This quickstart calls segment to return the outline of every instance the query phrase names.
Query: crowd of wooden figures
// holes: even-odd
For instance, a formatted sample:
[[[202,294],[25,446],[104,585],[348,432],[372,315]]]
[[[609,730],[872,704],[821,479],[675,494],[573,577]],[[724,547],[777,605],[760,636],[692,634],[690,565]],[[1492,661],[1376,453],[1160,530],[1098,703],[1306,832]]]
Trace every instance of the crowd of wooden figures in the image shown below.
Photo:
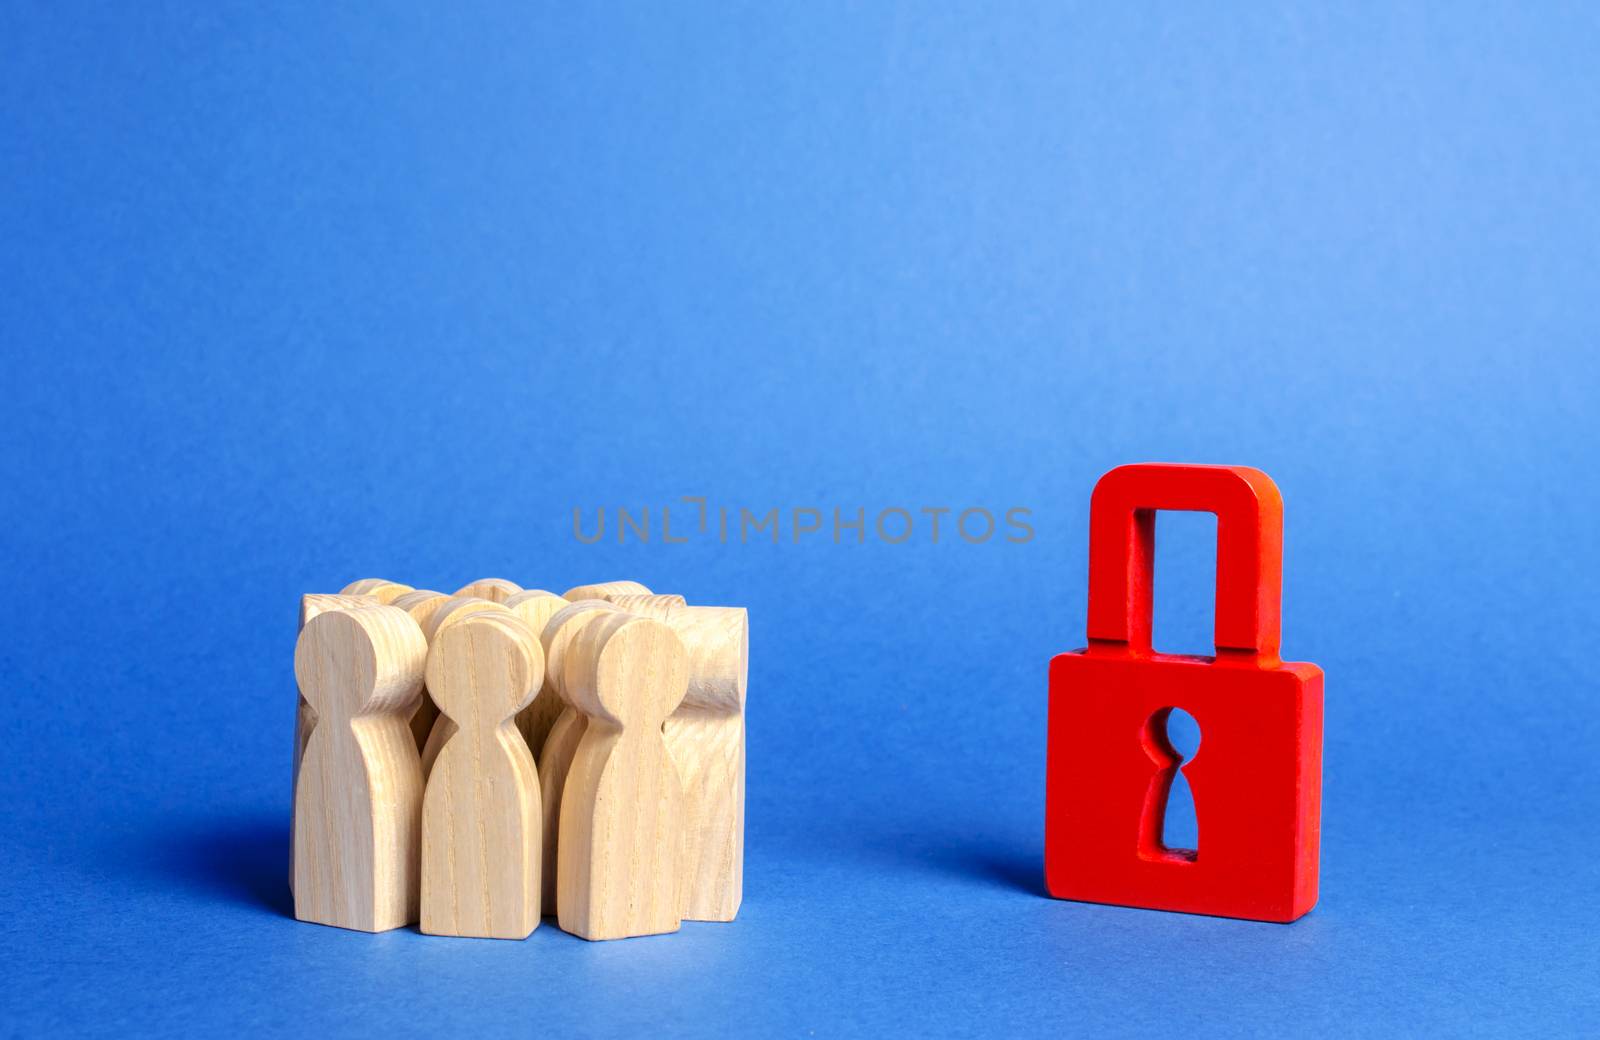
[[[628,580],[576,587],[559,596],[496,578],[474,582],[451,596],[378,579],[363,579],[336,593],[303,596],[294,663],[300,695],[295,736],[291,879],[297,919],[377,932],[416,923],[429,934],[521,939],[552,913],[563,930],[590,940],[673,932],[683,920],[732,921],[742,897],[748,623],[744,608],[695,606]]]

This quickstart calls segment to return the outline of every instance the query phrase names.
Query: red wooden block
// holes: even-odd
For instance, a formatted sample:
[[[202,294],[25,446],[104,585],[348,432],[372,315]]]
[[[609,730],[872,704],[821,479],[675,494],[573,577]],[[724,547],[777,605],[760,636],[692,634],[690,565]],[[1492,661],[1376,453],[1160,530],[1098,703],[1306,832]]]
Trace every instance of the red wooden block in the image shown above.
[[[1321,787],[1323,676],[1317,665],[1279,660],[1283,501],[1267,475],[1247,467],[1143,464],[1117,467],[1100,479],[1091,498],[1087,648],[1057,656],[1051,661],[1046,807],[1046,883],[1057,898],[1271,921],[1292,922],[1317,902]],[[1161,654],[1151,649],[1151,600],[1155,510],[1212,511],[1219,520],[1214,657]],[[1163,811],[1180,759],[1166,738],[1166,719],[1174,707],[1188,711],[1200,724],[1203,745],[1182,770],[1192,789],[1199,829],[1199,850],[1170,850],[1161,843]]]

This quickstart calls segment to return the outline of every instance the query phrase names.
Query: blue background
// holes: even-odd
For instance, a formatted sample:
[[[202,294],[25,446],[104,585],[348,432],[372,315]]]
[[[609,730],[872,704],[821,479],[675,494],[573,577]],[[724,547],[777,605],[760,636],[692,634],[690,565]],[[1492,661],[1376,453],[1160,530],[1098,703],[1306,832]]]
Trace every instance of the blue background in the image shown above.
[[[398,6],[8,3],[0,13],[0,333],[4,342],[3,560],[13,604],[2,653],[10,692],[0,827],[0,1030],[162,1033],[482,1030],[510,1033],[964,1034],[1594,1032],[1600,1012],[1594,596],[1600,246],[1600,20],[1591,4],[1268,4],[1201,11],[1125,4],[613,6],[462,4],[445,14]],[[446,591],[490,573],[549,589],[620,577],[752,612],[746,898],[735,925],[688,924],[675,936],[589,945],[545,924],[525,944],[357,934],[293,922],[285,882],[296,597],[373,574]],[[1046,659],[1083,641],[1087,497],[1099,473],[1147,459],[1255,464],[1278,480],[1287,502],[1285,653],[1328,672],[1322,904],[1289,927],[1056,902],[1041,892]],[[689,494],[737,509],[1030,508],[1032,542],[791,540],[583,545],[572,536],[572,509],[671,506]],[[1203,651],[1209,635],[1210,527],[1162,518],[1158,644]]]

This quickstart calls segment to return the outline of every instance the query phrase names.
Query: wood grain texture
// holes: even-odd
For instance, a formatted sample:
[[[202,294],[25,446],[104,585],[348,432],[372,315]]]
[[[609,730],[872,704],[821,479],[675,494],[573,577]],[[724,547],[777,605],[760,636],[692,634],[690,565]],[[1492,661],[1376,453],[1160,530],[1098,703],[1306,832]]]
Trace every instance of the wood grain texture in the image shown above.
[[[430,644],[444,626],[474,613],[488,611],[507,611],[503,605],[481,597],[452,597],[436,608],[423,627],[423,634]]]
[[[526,938],[539,923],[541,900],[540,793],[534,759],[515,726],[515,714],[532,699],[544,676],[543,651],[537,638],[522,619],[510,613],[478,612],[442,628],[427,653],[426,680],[445,718],[452,720],[456,729],[442,748],[426,784],[422,821],[421,929],[428,934],[514,939]]]
[[[401,595],[393,600],[389,604],[405,611],[418,625],[420,630],[426,631],[436,610],[452,598],[448,595],[432,590],[412,590]]]
[[[468,597],[486,599],[502,604],[511,597],[521,591],[521,586],[514,582],[501,578],[483,578],[470,583],[453,593],[455,598]]]
[[[316,724],[316,713],[298,688],[292,753],[289,882],[292,892],[294,885],[294,864],[295,796],[306,745]],[[378,604],[378,599],[368,595],[305,594],[301,598],[297,635],[311,619],[328,610]]]
[[[592,941],[676,931],[682,919],[681,862],[684,844],[682,794],[678,772],[662,737],[661,726],[685,696],[689,665],[682,641],[665,622],[618,611],[586,623],[568,648],[563,668],[563,689],[589,720],[568,774],[562,799],[558,849],[558,919],[562,929]]]
[[[309,593],[301,597],[297,634],[302,631],[307,623],[320,614],[329,610],[346,609],[363,606],[382,605],[378,597],[362,594],[325,594]]]
[[[295,671],[299,686],[317,714],[297,785],[294,840],[295,910],[297,919],[366,931],[383,931],[417,921],[422,793],[420,762],[407,724],[422,687],[427,651],[422,635],[408,615],[393,607],[374,605],[322,612],[307,623],[296,644]]]
[[[663,728],[664,738],[678,768],[683,787],[686,839],[683,882],[686,920],[731,921],[736,917],[742,898],[746,754],[745,749],[745,706],[748,672],[748,615],[743,607],[689,607],[669,596],[614,597],[614,605],[666,621],[683,641],[688,658],[688,686],[685,697]]]
[[[431,620],[435,611],[451,599],[444,594],[430,590],[413,590],[394,599],[390,605],[406,611],[424,632],[431,630]],[[420,750],[424,747],[439,713],[436,705],[425,689],[416,712],[410,721],[410,727]]]
[[[609,582],[581,585],[570,589],[563,593],[563,598],[572,601],[587,599],[597,599],[608,601],[614,595],[649,595],[652,591],[640,583],[633,581],[622,580]]]
[[[540,687],[532,702],[519,713],[516,720],[517,727],[537,762],[544,743],[562,707],[559,697],[541,679]],[[551,617],[569,605],[569,601],[545,590],[524,590],[507,599],[504,605],[523,620],[535,634],[541,636]]]
[[[684,917],[691,920],[733,921],[742,901],[745,816],[745,704],[748,670],[748,618],[745,608],[717,607],[684,607],[673,610],[667,620],[684,644],[688,661],[688,683],[685,698],[664,725],[663,736],[678,769],[685,793]]]
[[[613,594],[607,600],[622,609],[651,616],[664,617],[669,610],[687,605],[685,598],[678,594]]]
[[[413,590],[413,586],[376,578],[368,578],[354,581],[341,590],[341,595],[370,595],[382,604],[390,604],[398,597]]]
[[[474,597],[453,597],[436,608],[423,629],[424,636],[430,647],[444,628],[476,614],[487,612],[509,613],[503,605],[490,600]],[[455,730],[454,724],[448,717],[441,714],[435,720],[421,751],[421,760],[424,778],[428,777],[440,751]]]
[[[561,705],[561,711],[544,741],[538,761],[542,803],[543,894],[542,901],[543,913],[557,913],[558,845],[561,800],[572,760],[587,724],[587,718],[568,701],[563,691],[565,652],[579,631],[596,616],[617,612],[617,608],[602,600],[579,600],[564,608],[551,617],[541,635],[546,665],[545,684],[540,696],[549,696]]]

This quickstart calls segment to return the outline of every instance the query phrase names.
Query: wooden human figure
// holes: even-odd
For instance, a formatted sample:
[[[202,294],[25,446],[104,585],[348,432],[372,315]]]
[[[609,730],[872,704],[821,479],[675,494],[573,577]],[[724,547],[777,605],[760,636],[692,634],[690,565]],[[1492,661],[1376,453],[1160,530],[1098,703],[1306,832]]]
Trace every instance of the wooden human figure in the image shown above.
[[[564,687],[573,703],[589,718],[570,770],[562,798],[558,858],[558,919],[562,929],[592,941],[678,930],[682,916],[680,862],[683,846],[682,795],[677,770],[661,736],[661,726],[683,698],[687,682],[687,656],[680,638],[662,621],[619,612],[597,618],[583,627],[569,648],[563,669]]]
[[[684,917],[691,920],[733,921],[742,901],[745,781],[745,700],[748,670],[748,617],[745,608],[686,606],[680,596],[614,596],[613,605],[666,621],[683,641],[689,661],[688,692],[665,725],[662,733],[679,771],[684,793],[686,845],[683,865]]]
[[[748,620],[745,608],[719,607],[686,607],[674,609],[667,621],[684,643],[688,657],[688,693],[664,726],[663,737],[678,768],[685,795],[684,917],[691,920],[733,921],[742,901],[745,783],[745,701],[748,667]]]
[[[538,763],[544,742],[562,707],[562,702],[547,683],[541,682],[539,691],[532,702],[517,715],[517,726]],[[531,631],[540,637],[551,618],[569,605],[569,601],[545,590],[524,590],[513,595],[505,601],[504,605],[527,623]]]
[[[445,628],[475,614],[485,612],[510,613],[503,605],[490,600],[473,597],[453,597],[435,608],[422,630],[430,647]],[[421,750],[421,758],[424,780],[428,777],[441,749],[455,730],[455,724],[448,716],[440,714],[435,719]]]
[[[372,594],[320,594],[312,593],[301,596],[298,631],[302,631],[310,620],[327,610],[346,609],[358,606],[383,604],[383,600]],[[300,763],[303,757],[305,745],[316,722],[316,715],[302,694],[298,699],[294,756],[293,778],[297,781]]]
[[[441,628],[427,655],[426,681],[441,711],[457,727],[440,752],[426,785],[422,821],[421,929],[428,934],[525,939],[540,922],[540,793],[534,761],[514,722],[515,714],[532,699],[544,675],[543,653],[538,640],[523,621],[508,613],[482,611]]]
[[[305,624],[295,647],[295,673],[301,690],[317,714],[297,783],[294,837],[295,913],[302,920],[373,932],[396,928],[417,920],[422,784],[419,758],[407,724],[421,691],[427,650],[419,629],[403,611],[389,606],[373,605],[323,612]]]
[[[297,690],[297,702],[292,753],[289,881],[291,892],[294,887],[294,867],[295,795],[306,745],[316,724],[316,714],[302,693]],[[304,594],[301,598],[297,633],[303,630],[308,621],[327,610],[377,604],[379,600],[369,595],[317,594]]]
[[[597,616],[616,612],[616,608],[602,600],[580,600],[565,607],[552,616],[541,635],[546,665],[545,685],[541,694],[558,701],[563,708],[543,743],[538,761],[542,803],[542,845],[544,866],[542,907],[545,914],[555,914],[557,910],[558,846],[561,800],[572,761],[587,725],[587,717],[570,703],[564,691],[564,667],[567,649],[578,632]]]
[[[453,598],[468,597],[486,599],[502,604],[512,596],[522,591],[521,586],[514,582],[500,578],[487,578],[474,581],[456,591]]]

